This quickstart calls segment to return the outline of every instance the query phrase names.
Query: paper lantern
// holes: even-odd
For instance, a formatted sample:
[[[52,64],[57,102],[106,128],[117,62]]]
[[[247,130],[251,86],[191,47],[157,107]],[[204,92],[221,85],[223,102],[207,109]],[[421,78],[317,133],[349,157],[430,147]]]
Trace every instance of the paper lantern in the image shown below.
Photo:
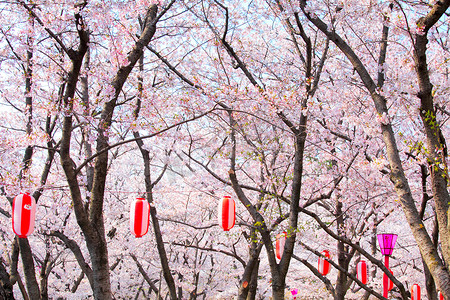
[[[35,217],[36,207],[36,202],[34,198],[27,193],[23,194],[23,193],[14,198],[13,202],[12,211],[12,224],[13,230],[16,235],[21,238],[25,238],[31,234],[34,230]]]
[[[324,257],[319,257],[318,266],[318,271],[324,276],[325,276],[329,273],[330,269],[330,263],[323,258]],[[322,256],[326,257],[326,258],[330,259],[330,255],[328,250],[325,250],[321,252]]]
[[[395,234],[378,234],[377,236],[381,251],[383,255],[388,256],[392,255],[393,250],[398,236]]]
[[[282,257],[285,244],[286,238],[287,233],[285,232],[281,233],[276,236],[276,256],[279,260]]]
[[[444,300],[444,298],[443,294],[439,291],[438,292],[438,296],[439,300]]]
[[[387,286],[387,291],[389,291],[393,289],[393,283],[385,273],[383,273],[383,287],[385,290]],[[389,270],[392,275],[393,273],[393,272],[390,268]]]
[[[361,260],[357,265],[357,279],[363,283],[363,284],[367,284],[367,265],[365,261],[363,260]]]
[[[293,299],[297,299],[298,289],[296,288],[292,290],[291,289],[291,293],[293,297]]]
[[[131,203],[130,212],[130,229],[133,234],[138,238],[142,237],[148,232],[149,222],[149,216],[150,206],[148,202],[143,198],[136,198],[136,200]]]
[[[218,210],[218,220],[219,224],[223,229],[224,231],[228,231],[235,226],[235,203],[233,199],[232,200],[230,196],[224,196],[220,202],[219,201]]]
[[[421,298],[421,289],[419,285],[417,284],[413,284],[411,288],[411,300],[420,300]]]

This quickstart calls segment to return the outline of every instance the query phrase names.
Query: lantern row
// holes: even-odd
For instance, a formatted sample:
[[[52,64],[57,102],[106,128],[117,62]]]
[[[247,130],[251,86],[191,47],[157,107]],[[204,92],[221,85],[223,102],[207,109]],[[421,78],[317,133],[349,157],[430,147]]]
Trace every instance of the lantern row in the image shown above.
[[[12,208],[12,225],[14,233],[21,238],[25,238],[33,233],[34,229],[36,208],[36,200],[28,193],[22,193],[14,198]],[[137,198],[130,204],[130,231],[138,238],[144,236],[148,231],[149,224],[150,206],[149,202],[142,198]],[[218,221],[219,225],[224,231],[228,231],[234,227],[236,206],[235,201],[229,196],[225,196],[219,201],[218,208]],[[389,258],[393,251],[398,236],[394,234],[378,234],[378,239],[382,254],[385,256],[385,266],[393,275],[393,271],[389,267]],[[330,272],[330,254],[328,250],[323,250],[318,260],[318,269],[319,273],[325,276]],[[357,279],[366,285],[368,280],[367,271],[367,263],[362,259],[356,266]],[[276,258],[281,259],[283,254],[287,233],[283,232],[276,236]],[[387,297],[388,293],[393,287],[393,283],[385,273],[383,275],[383,296]],[[411,289],[411,300],[421,300],[420,285],[414,284]],[[440,300],[445,299],[439,290],[438,295]]]
[[[22,193],[14,198],[12,208],[12,227],[15,234],[21,238],[25,238],[32,234],[34,230],[36,207],[36,200],[28,193]],[[143,236],[148,232],[149,222],[150,204],[143,198],[137,198],[130,204],[130,231],[138,238]],[[226,196],[219,202],[218,211],[218,218],[219,224],[223,229],[224,231],[228,231],[235,226],[235,202],[230,196]]]
[[[389,267],[389,257],[392,253],[398,236],[394,234],[379,234],[378,238],[382,254],[385,256],[385,266],[393,276],[393,271]],[[323,250],[318,260],[318,271],[322,276],[326,276],[330,271],[330,263],[326,260],[330,260],[330,254],[328,250]],[[368,280],[366,261],[362,260],[357,263],[356,271],[358,280],[363,284],[367,284]],[[276,257],[280,260],[282,256],[286,238],[286,232],[276,235]],[[393,283],[387,275],[383,272],[383,296],[387,297],[389,291],[393,290]],[[411,288],[411,300],[421,300],[421,289],[418,284],[414,284]],[[444,300],[444,297],[440,291],[438,291],[438,296],[439,300]]]

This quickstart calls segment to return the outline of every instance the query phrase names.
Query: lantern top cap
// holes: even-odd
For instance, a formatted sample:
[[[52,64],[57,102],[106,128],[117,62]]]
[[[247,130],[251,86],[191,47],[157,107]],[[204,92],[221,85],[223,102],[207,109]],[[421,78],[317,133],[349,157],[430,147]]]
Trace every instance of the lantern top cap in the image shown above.
[[[388,256],[392,255],[393,250],[398,236],[397,234],[387,233],[383,233],[385,234],[378,234],[377,236],[381,251],[383,255]]]
[[[145,198],[141,197],[137,197],[136,200],[145,200]]]
[[[224,198],[231,198],[231,196],[227,195],[225,195]]]

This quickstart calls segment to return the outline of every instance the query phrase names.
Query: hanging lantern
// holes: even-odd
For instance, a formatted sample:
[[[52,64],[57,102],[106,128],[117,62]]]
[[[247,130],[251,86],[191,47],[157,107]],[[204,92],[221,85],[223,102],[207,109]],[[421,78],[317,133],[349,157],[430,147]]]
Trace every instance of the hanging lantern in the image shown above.
[[[330,263],[322,257],[323,256],[329,259],[330,259],[330,255],[328,250],[325,250],[321,252],[321,257],[319,257],[318,266],[318,271],[324,276],[325,276],[329,273],[330,269]]]
[[[388,256],[392,255],[392,253],[394,249],[396,241],[398,236],[395,234],[378,234],[377,236],[381,251],[383,255]]]
[[[388,276],[384,273],[383,274],[383,284],[384,290],[386,287],[388,292],[389,291],[393,289],[393,283]],[[390,268],[389,270],[392,275],[393,275],[393,272]]]
[[[235,203],[233,199],[232,200],[230,196],[224,196],[222,200],[219,202],[218,211],[218,220],[219,224],[223,229],[224,231],[228,231],[235,226]]]
[[[363,284],[367,284],[367,265],[365,261],[363,260],[361,260],[357,265],[357,279],[363,283]]]
[[[421,290],[419,285],[418,284],[414,284],[411,288],[411,300],[420,300],[421,298]]]
[[[34,231],[35,216],[36,208],[36,202],[34,198],[27,193],[22,193],[15,197],[13,201],[12,212],[12,224],[13,230],[16,235],[21,238],[25,238],[29,235]]]
[[[438,293],[437,292],[439,300],[444,300],[444,296],[443,295],[439,290]]]
[[[292,290],[291,289],[291,293],[292,295],[294,300],[297,299],[298,291],[298,289],[296,288]]]
[[[150,206],[148,202],[143,198],[136,198],[136,200],[131,203],[130,212],[130,229],[133,234],[138,238],[142,237],[148,232],[149,222],[149,216]]]
[[[388,234],[378,234],[377,236],[379,244],[381,251],[384,256],[384,263],[385,267],[389,269],[389,258],[393,251],[395,246],[396,241],[398,236],[396,234],[392,234],[386,233]],[[392,288],[392,287],[388,289],[388,287],[392,285],[393,287],[393,284],[385,274],[384,273],[383,280],[383,297],[387,298],[388,294],[388,293]],[[390,283],[388,286],[388,279]]]
[[[287,234],[288,233],[284,232],[279,234],[276,236],[276,256],[279,260],[282,257]]]

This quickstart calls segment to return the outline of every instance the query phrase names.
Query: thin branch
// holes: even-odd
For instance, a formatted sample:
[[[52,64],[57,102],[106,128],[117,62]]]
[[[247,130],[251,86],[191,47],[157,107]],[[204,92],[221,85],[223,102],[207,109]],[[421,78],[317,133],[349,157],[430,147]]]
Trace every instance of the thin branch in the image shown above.
[[[93,272],[91,268],[86,261],[80,248],[76,241],[73,240],[67,237],[66,235],[59,231],[53,231],[48,234],[49,236],[53,236],[59,238],[66,246],[66,247],[70,249],[74,255],[80,267],[83,272],[87,277],[90,283],[91,287],[94,287],[93,274]]]
[[[229,252],[224,250],[216,249],[215,249],[211,247],[208,248],[190,244],[187,244],[174,242],[173,245],[186,247],[187,248],[192,248],[201,250],[205,251],[209,251],[223,254],[234,258],[240,262],[243,266],[245,269],[246,263],[241,257],[240,257],[235,253]]]
[[[165,218],[158,218],[159,220],[164,221],[171,222],[184,225],[195,229],[198,230],[203,230],[218,226],[218,224],[217,223],[213,223],[208,225],[202,226],[195,226],[185,222],[178,220],[171,219]]]
[[[74,50],[70,49],[68,49],[62,41],[53,31],[48,28],[30,6],[29,6],[23,1],[18,1],[18,3],[24,7],[35,19],[44,29],[60,46],[67,55],[72,59],[73,59],[74,55]]]
[[[335,296],[335,290],[332,283],[331,282],[327,277],[322,275],[316,268],[305,259],[303,259],[293,254],[292,257],[293,258],[302,263],[312,272],[314,273],[314,275],[324,283],[327,290],[328,290],[334,299]],[[320,252],[319,255],[320,257]]]
[[[159,295],[159,290],[151,279],[146,272],[143,267],[134,254],[130,254],[131,257],[135,262],[137,266],[139,271],[144,278],[146,282],[150,285],[150,287],[155,293],[158,297],[159,300],[163,300],[162,299]]]
[[[136,138],[131,139],[122,141],[108,146],[97,152],[95,154],[88,158],[81,164],[76,168],[75,173],[79,173],[82,169],[85,166],[91,161],[97,157],[98,156],[112,149],[122,145],[144,139],[151,138],[155,136],[170,130],[181,125],[198,119],[210,113],[216,109],[216,105],[213,108],[199,115],[194,117],[169,126],[157,132],[147,135]]]

